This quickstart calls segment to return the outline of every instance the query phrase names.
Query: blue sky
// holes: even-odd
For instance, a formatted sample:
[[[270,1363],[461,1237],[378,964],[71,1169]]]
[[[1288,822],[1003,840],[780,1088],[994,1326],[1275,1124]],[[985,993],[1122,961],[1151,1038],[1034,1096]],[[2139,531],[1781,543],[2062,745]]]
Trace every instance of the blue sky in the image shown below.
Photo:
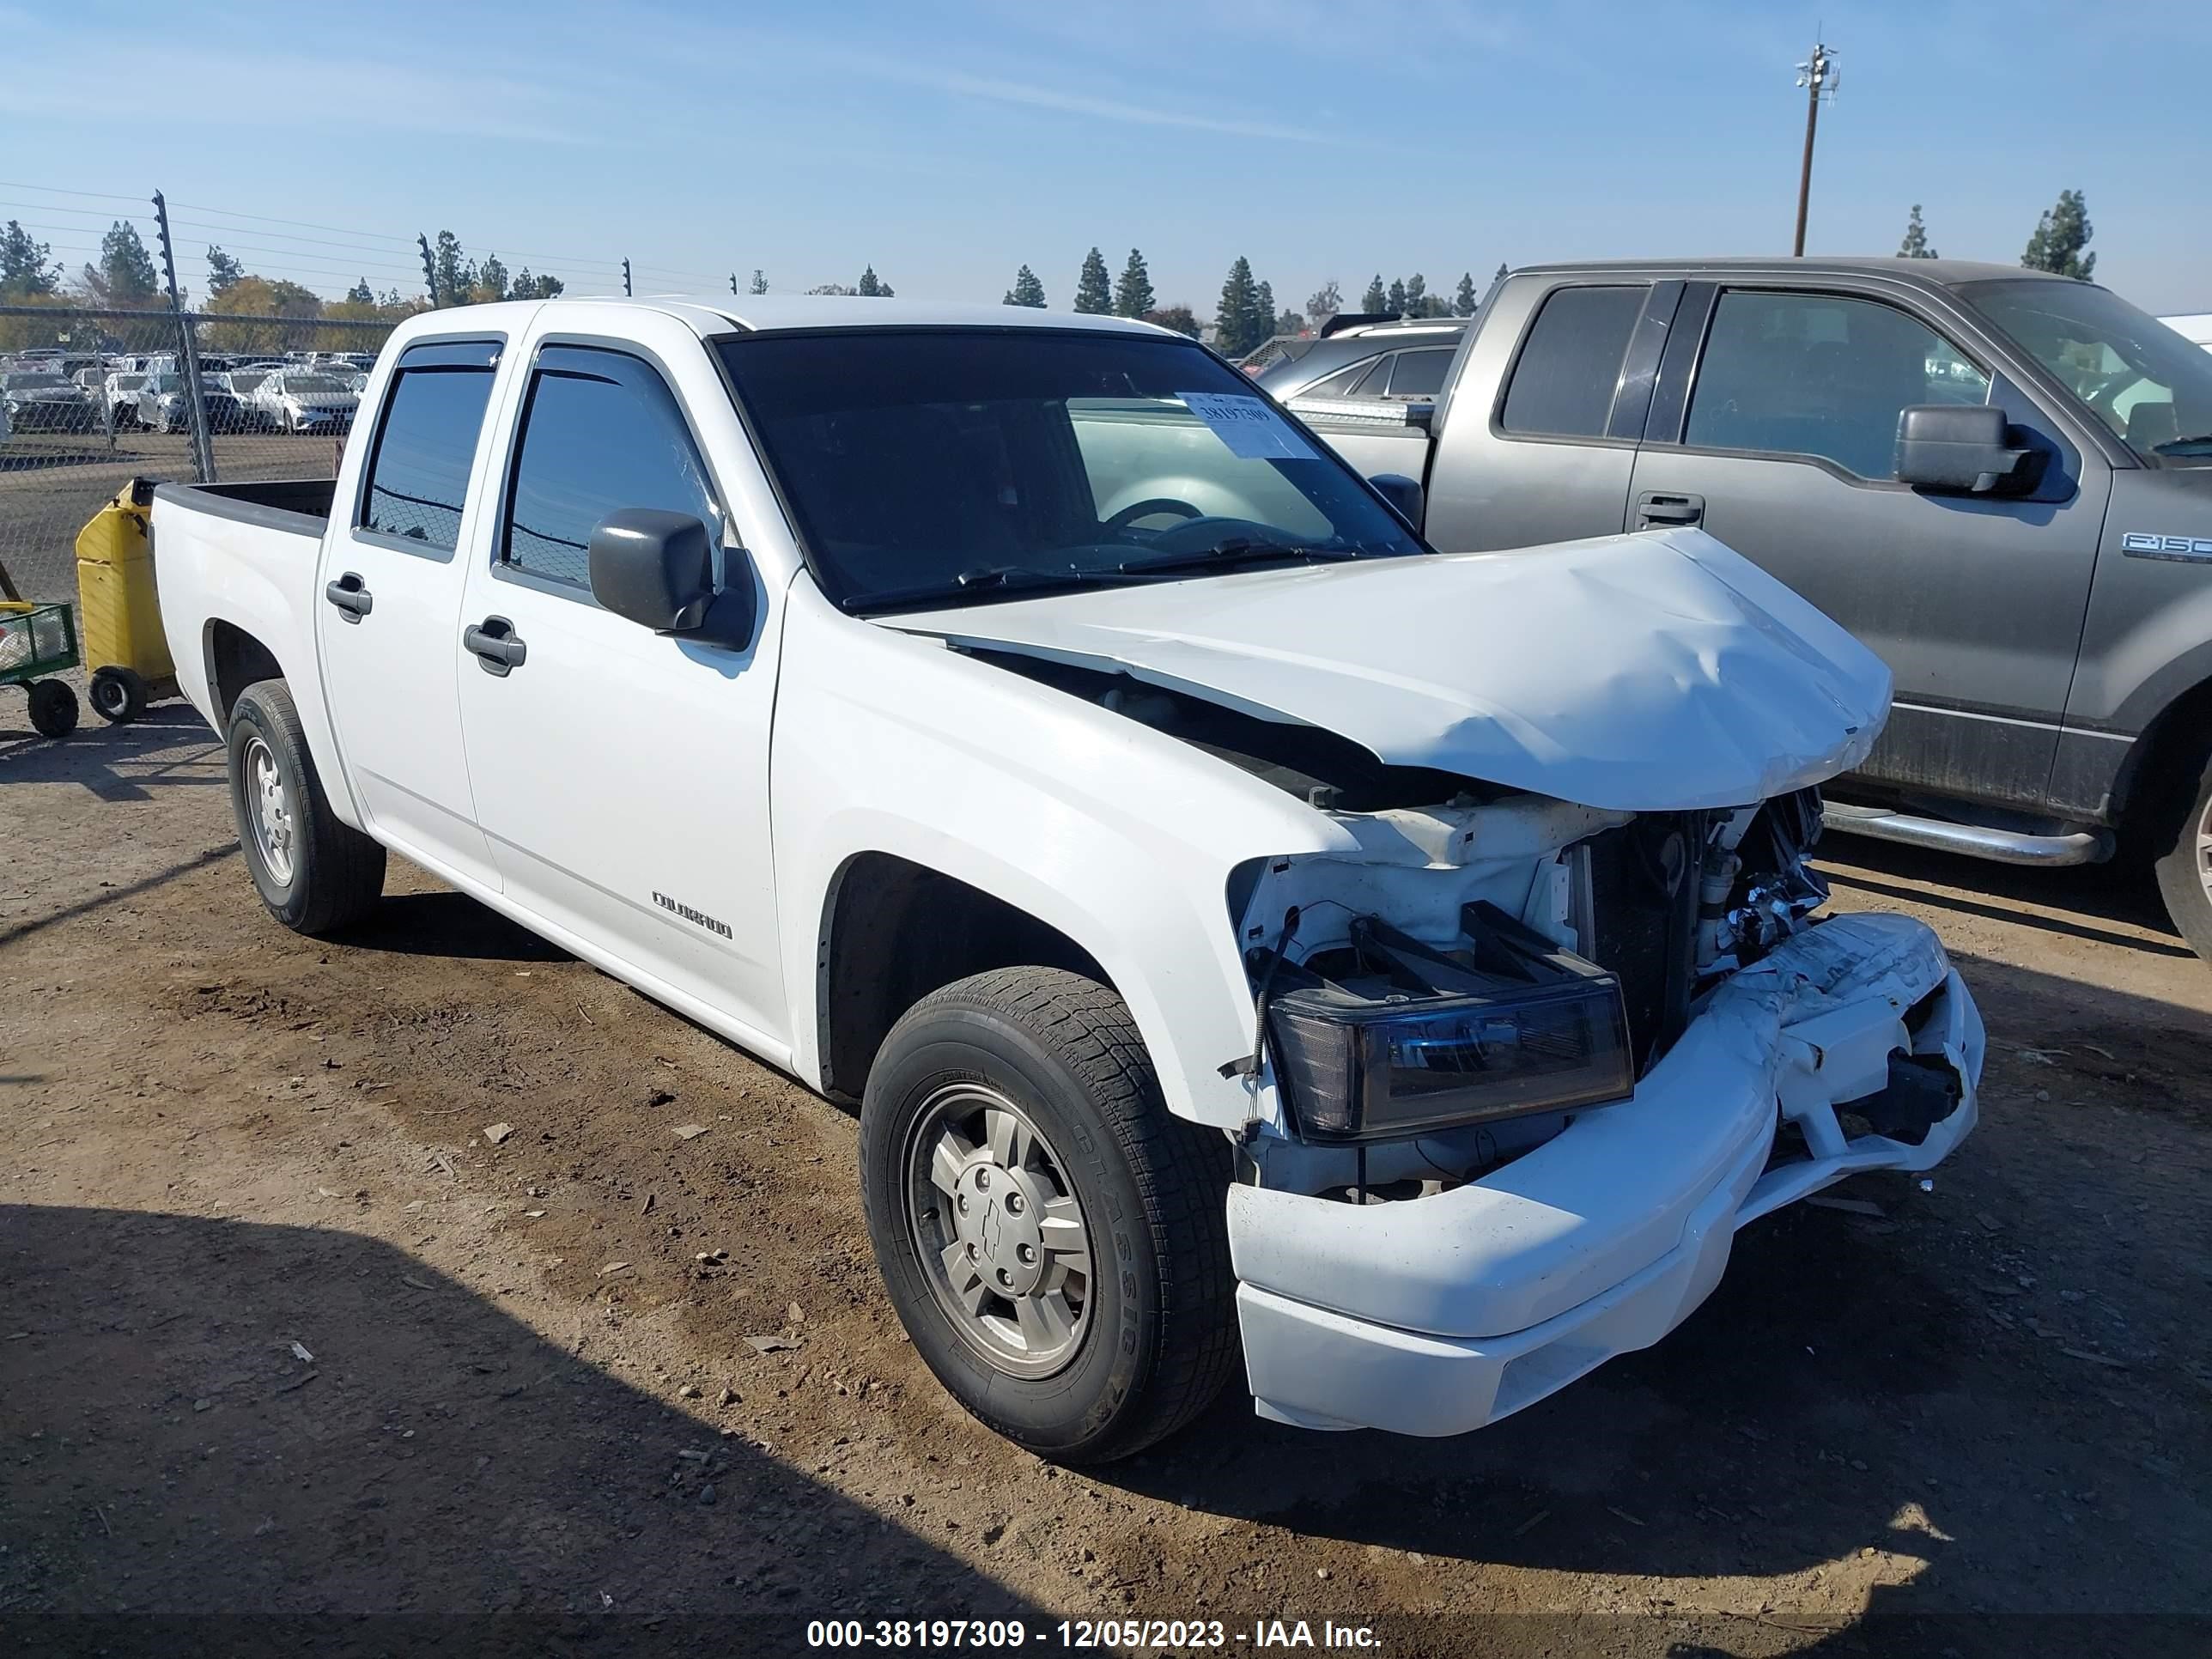
[[[1354,0],[972,0],[971,3],[334,6],[101,4],[20,9],[0,0],[0,208],[59,246],[86,245],[131,201],[45,194],[24,185],[141,199],[158,185],[177,204],[185,283],[204,287],[203,241],[243,248],[247,266],[336,293],[355,271],[410,290],[413,234],[451,227],[468,246],[605,292],[627,254],[645,292],[698,288],[761,266],[779,290],[878,270],[905,295],[995,299],[1026,261],[1064,307],[1085,249],[1145,250],[1159,296],[1211,313],[1228,262],[1241,252],[1290,304],[1333,276],[1352,300],[1371,274],[1425,273],[1432,288],[1541,258],[1787,251],[1804,107],[1791,70],[1822,27],[1844,69],[1838,100],[1824,112],[1808,246],[1814,252],[1893,252],[1916,200],[1942,252],[2011,263],[2062,186],[2087,192],[2101,280],[2154,311],[2212,309],[2212,122],[2205,118],[2212,5],[1924,0],[1911,4],[1440,1],[1371,7]],[[187,89],[166,115],[162,85]]]

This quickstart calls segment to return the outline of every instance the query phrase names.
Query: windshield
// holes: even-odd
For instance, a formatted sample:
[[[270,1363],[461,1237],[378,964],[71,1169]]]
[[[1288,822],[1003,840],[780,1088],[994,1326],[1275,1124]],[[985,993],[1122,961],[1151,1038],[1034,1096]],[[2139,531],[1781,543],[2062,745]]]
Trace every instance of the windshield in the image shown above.
[[[283,389],[289,392],[302,392],[313,394],[341,392],[349,389],[330,376],[317,374],[288,374],[283,378]]]
[[[8,374],[3,379],[9,389],[28,389],[58,387],[67,384],[59,374],[44,373],[18,373]]]
[[[960,602],[1046,586],[1160,580],[1265,562],[1421,553],[1420,543],[1343,465],[1287,422],[1242,376],[1192,343],[1101,332],[1021,329],[744,335],[720,349],[757,434],[832,599],[856,611]]]
[[[1962,295],[2033,356],[2134,450],[2179,462],[2212,462],[2212,356],[2172,329],[2106,290],[2084,283],[2027,279],[1968,283],[1961,287]]]

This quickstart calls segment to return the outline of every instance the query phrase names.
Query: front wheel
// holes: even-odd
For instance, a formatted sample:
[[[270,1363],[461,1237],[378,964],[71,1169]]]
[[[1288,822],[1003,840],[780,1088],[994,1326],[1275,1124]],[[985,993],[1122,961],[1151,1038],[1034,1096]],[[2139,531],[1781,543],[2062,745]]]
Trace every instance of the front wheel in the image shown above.
[[[1108,988],[1064,969],[1029,967],[995,970],[958,981],[924,998],[892,1028],[871,1071],[860,1119],[862,1194],[872,1242],[890,1296],[918,1352],[957,1401],[988,1426],[1041,1455],[1065,1463],[1097,1463],[1131,1455],[1184,1425],[1212,1401],[1236,1362],[1236,1332],[1224,1204],[1230,1164],[1225,1139],[1170,1116],[1127,1006]]]
[[[2212,963],[2212,748],[2196,755],[2193,767],[2175,793],[2176,808],[2172,809],[2156,843],[2154,870],[2165,906],[2176,928],[2198,956]]]
[[[386,863],[383,846],[337,817],[324,792],[289,690],[281,680],[264,680],[245,689],[234,708],[228,732],[228,763],[234,810],[249,871],[259,896],[272,915],[294,931],[313,937],[335,933],[367,916],[380,897]]]

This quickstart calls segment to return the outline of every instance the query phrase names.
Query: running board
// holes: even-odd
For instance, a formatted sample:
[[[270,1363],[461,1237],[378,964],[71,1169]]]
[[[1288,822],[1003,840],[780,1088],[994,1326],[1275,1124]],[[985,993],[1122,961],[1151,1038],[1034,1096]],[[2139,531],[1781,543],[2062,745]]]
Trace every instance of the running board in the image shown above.
[[[2090,830],[2043,836],[1830,801],[1823,805],[1823,828],[1930,849],[1951,852],[2012,865],[2057,867],[2100,862],[2110,857],[2113,847],[2109,831]]]

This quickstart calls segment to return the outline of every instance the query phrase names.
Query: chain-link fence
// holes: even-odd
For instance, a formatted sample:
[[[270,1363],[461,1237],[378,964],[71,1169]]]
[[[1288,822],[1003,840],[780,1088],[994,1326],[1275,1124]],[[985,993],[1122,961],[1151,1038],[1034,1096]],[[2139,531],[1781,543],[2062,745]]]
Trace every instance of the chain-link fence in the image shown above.
[[[184,318],[198,372],[198,398],[192,395],[185,329],[172,312],[0,305],[0,558],[23,598],[57,601],[75,597],[74,541],[83,523],[131,478],[240,481],[332,476],[352,424],[363,377],[393,325],[386,322],[200,313]]]

